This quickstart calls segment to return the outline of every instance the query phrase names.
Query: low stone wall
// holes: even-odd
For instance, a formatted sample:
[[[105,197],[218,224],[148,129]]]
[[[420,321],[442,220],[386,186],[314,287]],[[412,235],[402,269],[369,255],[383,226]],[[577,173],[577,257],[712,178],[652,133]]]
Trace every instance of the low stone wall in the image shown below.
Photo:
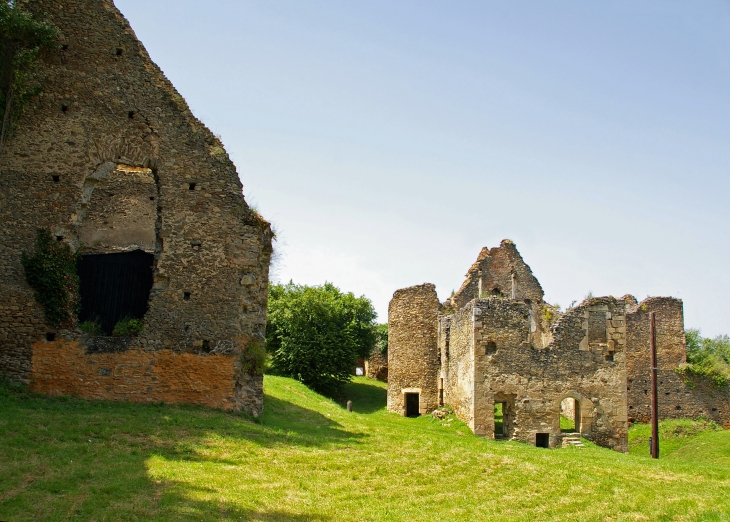
[[[262,396],[262,377],[243,375],[236,384],[237,375],[241,373],[235,357],[212,354],[175,353],[169,350],[148,351],[135,349],[121,351],[89,353],[88,348],[76,341],[56,341],[52,342],[37,342],[32,345],[31,391],[53,395],[70,395],[87,399],[198,404],[228,410],[242,410],[257,414],[262,411],[263,405],[254,398]]]
[[[387,353],[385,354],[381,353],[379,347],[376,346],[371,353],[369,358],[365,362],[365,373],[368,378],[375,379],[384,382],[388,382],[388,364]]]

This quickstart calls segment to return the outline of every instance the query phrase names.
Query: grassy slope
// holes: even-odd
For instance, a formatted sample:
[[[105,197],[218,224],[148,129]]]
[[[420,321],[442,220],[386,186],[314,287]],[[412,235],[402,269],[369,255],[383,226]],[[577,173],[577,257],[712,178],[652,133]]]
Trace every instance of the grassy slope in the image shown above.
[[[0,388],[0,520],[221,520],[492,520],[730,520],[730,431],[706,431],[683,439],[659,462],[647,458],[641,428],[631,435],[634,454],[622,455],[601,448],[545,450],[519,444],[474,438],[459,420],[408,419],[384,412],[385,386],[359,377],[347,390],[356,411],[351,414],[292,380],[266,376],[266,412],[260,424],[237,416],[201,408],[103,403],[34,397]]]

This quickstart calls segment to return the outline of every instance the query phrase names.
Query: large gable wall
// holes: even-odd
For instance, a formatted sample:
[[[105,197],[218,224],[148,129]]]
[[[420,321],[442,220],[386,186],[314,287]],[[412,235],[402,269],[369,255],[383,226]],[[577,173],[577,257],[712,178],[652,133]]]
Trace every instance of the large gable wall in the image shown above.
[[[43,227],[82,252],[108,253],[141,249],[154,255],[154,280],[143,332],[135,338],[105,348],[106,353],[122,353],[130,350],[165,351],[168,355],[151,359],[153,365],[187,353],[180,377],[170,374],[125,390],[123,399],[151,400],[155,387],[188,388],[190,382],[215,380],[201,387],[223,387],[224,405],[205,391],[179,396],[182,400],[256,412],[262,409],[261,377],[241,372],[241,353],[264,340],[271,233],[268,225],[245,202],[236,170],[218,139],[193,116],[182,97],[153,62],[121,13],[108,0],[29,0],[25,7],[41,12],[61,30],[60,49],[45,57],[40,65],[44,91],[26,109],[16,133],[6,145],[2,157],[0,215],[5,225],[0,232],[0,285],[4,299],[0,306],[0,372],[13,379],[27,382],[44,391],[117,399],[119,387],[111,381],[120,363],[107,357],[104,368],[88,385],[96,391],[88,394],[78,387],[63,386],[77,372],[69,361],[91,356],[95,342],[75,331],[55,331],[57,341],[42,349],[46,361],[57,350],[58,365],[50,371],[41,359],[34,359],[32,345],[43,341],[50,330],[22,274],[20,252],[33,250],[36,228]],[[195,360],[218,355],[217,364],[227,367],[211,373],[209,360],[199,363]],[[57,378],[56,387],[43,385]]]

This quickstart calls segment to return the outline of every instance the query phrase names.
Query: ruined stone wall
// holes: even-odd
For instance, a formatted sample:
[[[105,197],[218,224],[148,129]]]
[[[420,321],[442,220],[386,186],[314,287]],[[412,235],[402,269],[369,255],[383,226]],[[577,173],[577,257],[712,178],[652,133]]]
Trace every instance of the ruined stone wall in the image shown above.
[[[399,290],[395,292],[389,305],[388,316],[388,381],[387,410],[401,414],[405,413],[405,393],[418,393],[420,397],[419,408],[421,414],[429,413],[438,407],[438,397],[437,380],[439,376],[439,356],[437,342],[437,322],[440,305],[434,285],[429,283]]]
[[[493,296],[525,302],[530,305],[531,312],[530,325],[531,337],[530,342],[538,347],[545,347],[551,340],[548,326],[543,319],[543,289],[511,240],[504,239],[499,246],[491,249],[483,248],[476,261],[470,268],[460,289],[443,304],[452,313],[460,309],[473,299]]]
[[[379,380],[383,382],[388,382],[388,366],[387,351],[384,355],[380,350],[380,348],[377,344],[372,351],[369,358],[365,360],[365,373],[368,378]]]
[[[515,299],[521,301],[528,300],[535,303],[543,301],[544,293],[538,281],[534,276],[530,268],[525,262],[512,241],[506,239],[501,242],[500,246],[490,249],[486,247],[482,249],[476,261],[467,272],[465,281],[457,292],[445,303],[454,311],[463,307],[474,298],[484,298],[494,295]],[[481,280],[481,295],[479,295],[480,282]],[[514,287],[514,298],[512,294]]]
[[[42,312],[25,281],[20,262],[20,253],[33,250],[36,228],[43,227],[82,252],[114,252],[141,249],[155,254],[154,281],[142,333],[128,341],[127,351],[108,355],[108,367],[123,367],[131,350],[186,354],[203,367],[216,360],[227,380],[228,406],[260,412],[262,397],[260,381],[251,388],[249,377],[242,374],[238,356],[252,344],[264,342],[271,229],[244,201],[238,174],[219,140],[191,114],[187,104],[150,58],[122,15],[109,0],[28,0],[27,8],[43,12],[61,31],[58,50],[43,58],[40,68],[44,92],[29,103],[15,135],[5,144],[0,181],[0,217],[5,225],[0,232],[0,289],[5,300],[0,308],[0,373],[13,380],[29,383],[34,374],[34,348],[50,331],[60,340],[85,342],[79,331],[55,331],[45,324]],[[151,395],[167,386],[160,380],[144,384]],[[189,395],[171,393],[165,400],[191,400]],[[110,390],[111,398],[130,396]]]
[[[723,425],[730,425],[730,394],[727,390],[718,388],[705,378],[679,375],[676,370],[686,363],[686,351],[682,301],[674,298],[652,297],[643,301],[627,314],[627,385],[628,415],[632,422],[648,422],[651,416],[650,327],[650,312],[656,312],[656,336],[658,379],[658,399],[660,419],[705,417]]]
[[[444,403],[452,408],[456,416],[474,430],[474,387],[475,383],[473,346],[474,336],[474,320],[472,306],[468,305],[451,316],[439,319],[441,325],[439,339],[442,363],[440,376],[443,380],[443,393]],[[448,340],[448,349],[445,347]]]
[[[612,298],[593,299],[567,312],[555,326],[553,342],[543,350],[530,344],[530,306],[520,302],[496,298],[474,300],[451,318],[450,368],[456,365],[455,352],[468,359],[467,349],[456,346],[469,344],[468,326],[454,328],[460,322],[469,323],[468,318],[473,316],[473,366],[474,392],[472,413],[458,402],[454,408],[457,415],[479,435],[494,436],[494,403],[505,403],[505,437],[535,445],[537,433],[548,433],[551,447],[560,446],[562,436],[559,423],[561,400],[571,397],[579,401],[582,421],[578,428],[582,435],[604,446],[625,452],[627,448],[626,392],[624,349],[625,333],[623,302]],[[448,398],[459,396],[451,369],[445,386]],[[603,316],[603,329],[599,327],[597,316]],[[455,334],[460,328],[464,334]]]

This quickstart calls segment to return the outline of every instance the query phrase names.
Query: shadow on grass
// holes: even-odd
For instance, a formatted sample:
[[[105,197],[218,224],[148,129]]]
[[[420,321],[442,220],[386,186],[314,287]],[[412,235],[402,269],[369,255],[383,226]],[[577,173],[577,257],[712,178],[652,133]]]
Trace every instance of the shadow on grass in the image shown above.
[[[374,384],[359,382],[351,382],[345,385],[341,396],[338,401],[344,407],[348,400],[352,400],[354,412],[368,414],[382,410],[386,407],[387,399],[387,390]]]
[[[170,481],[164,483],[166,492],[159,502],[159,515],[174,520],[240,520],[263,521],[329,521],[331,517],[314,513],[300,514],[293,513],[282,510],[268,510],[246,509],[227,501],[194,499],[190,496],[199,496],[216,495],[216,491],[211,488],[195,487]]]
[[[236,442],[263,447],[326,447],[357,442],[363,435],[346,432],[339,424],[319,413],[273,397],[267,397],[268,416],[257,424],[234,414],[200,407],[87,401],[64,397],[48,398],[0,384],[0,485],[0,520],[117,520],[219,520],[234,519],[257,520],[328,520],[323,515],[289,513],[278,507],[243,507],[216,491],[206,489],[204,484],[154,480],[150,473],[149,460],[158,457],[171,461],[234,466],[246,473],[247,459],[244,445],[242,458],[229,457],[226,446]],[[198,464],[181,468],[193,473]]]

